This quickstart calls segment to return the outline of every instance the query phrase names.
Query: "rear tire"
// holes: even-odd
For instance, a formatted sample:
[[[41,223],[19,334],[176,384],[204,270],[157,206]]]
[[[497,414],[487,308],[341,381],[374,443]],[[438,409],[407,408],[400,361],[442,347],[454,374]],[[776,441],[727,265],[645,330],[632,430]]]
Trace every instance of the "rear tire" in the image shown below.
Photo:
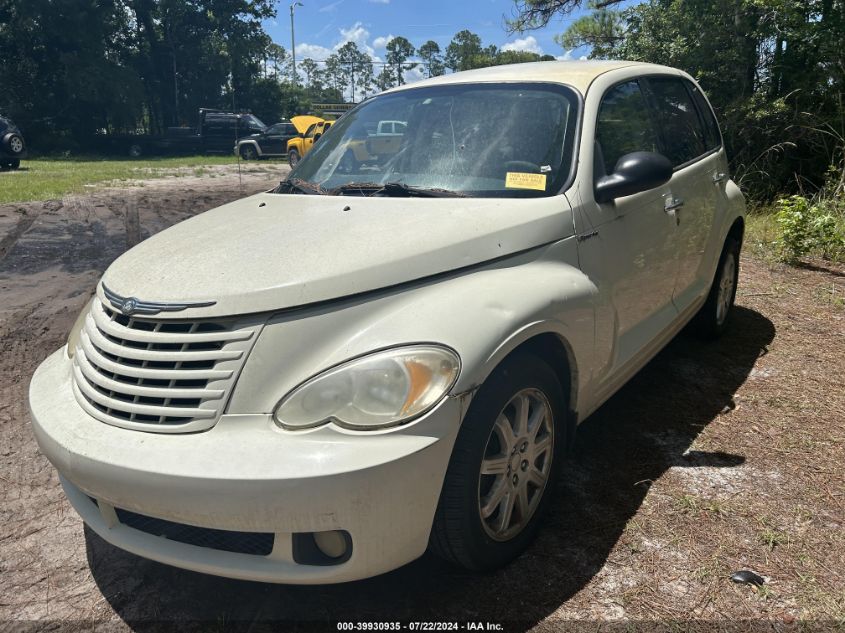
[[[294,169],[301,159],[299,153],[295,150],[291,149],[288,153],[288,162],[290,167]]]
[[[532,541],[551,500],[566,441],[566,399],[555,373],[543,360],[529,354],[520,354],[507,360],[494,371],[477,393],[463,422],[454,448],[443,486],[430,539],[430,548],[443,559],[472,570],[489,570],[503,566],[518,556]]]
[[[721,254],[714,279],[706,301],[694,318],[692,324],[695,331],[698,335],[706,339],[714,339],[720,336],[728,326],[733,309],[738,281],[740,254],[740,242],[730,235],[726,240]]]

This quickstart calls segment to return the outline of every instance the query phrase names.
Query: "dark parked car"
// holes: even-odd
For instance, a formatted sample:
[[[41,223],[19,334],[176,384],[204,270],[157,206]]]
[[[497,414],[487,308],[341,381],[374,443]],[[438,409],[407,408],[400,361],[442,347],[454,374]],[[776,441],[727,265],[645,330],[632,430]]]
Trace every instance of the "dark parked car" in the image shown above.
[[[20,160],[26,156],[26,148],[21,131],[12,120],[0,115],[0,169],[17,169],[20,165]]]
[[[202,107],[198,112],[197,127],[169,127],[164,135],[102,135],[96,138],[97,145],[105,152],[127,154],[134,159],[146,155],[173,155],[229,153],[237,139],[264,131],[267,126],[253,114],[226,112]]]
[[[239,139],[234,150],[245,160],[252,160],[272,156],[283,156],[287,154],[287,142],[292,138],[297,137],[300,133],[295,124],[289,121],[282,121],[269,127],[262,132]]]

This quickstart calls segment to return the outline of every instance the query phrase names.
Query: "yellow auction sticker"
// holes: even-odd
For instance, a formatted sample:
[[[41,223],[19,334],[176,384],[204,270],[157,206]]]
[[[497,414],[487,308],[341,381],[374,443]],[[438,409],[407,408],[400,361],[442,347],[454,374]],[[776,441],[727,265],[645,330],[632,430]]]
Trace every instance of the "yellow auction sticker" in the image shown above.
[[[546,187],[546,174],[539,174],[520,172],[507,172],[505,184],[506,188],[530,189],[535,190],[545,191]]]

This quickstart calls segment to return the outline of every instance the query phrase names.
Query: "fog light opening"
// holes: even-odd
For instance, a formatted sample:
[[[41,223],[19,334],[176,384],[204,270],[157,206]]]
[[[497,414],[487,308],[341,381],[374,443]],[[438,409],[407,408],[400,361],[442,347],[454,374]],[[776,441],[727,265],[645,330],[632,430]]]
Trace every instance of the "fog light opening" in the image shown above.
[[[336,531],[316,532],[314,535],[315,544],[320,551],[327,556],[334,559],[340,558],[346,553],[347,543],[342,532]]]
[[[348,532],[341,530],[319,532],[299,533],[293,534],[293,558],[298,564],[324,566],[336,565],[346,562],[351,557],[352,549],[352,541]]]

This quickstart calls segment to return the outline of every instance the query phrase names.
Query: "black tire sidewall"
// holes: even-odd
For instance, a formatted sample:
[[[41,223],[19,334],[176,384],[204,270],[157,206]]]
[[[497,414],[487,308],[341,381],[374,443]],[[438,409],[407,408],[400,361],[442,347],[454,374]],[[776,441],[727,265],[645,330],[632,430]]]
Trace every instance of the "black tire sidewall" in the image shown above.
[[[250,145],[244,145],[241,149],[241,157],[245,160],[254,160],[258,158],[258,154],[254,147]]]
[[[16,132],[10,132],[5,135],[3,139],[3,143],[9,153],[16,157],[23,154],[26,148],[24,141],[22,136]],[[15,138],[19,139],[21,144],[21,150],[16,152],[12,148],[12,140]]]
[[[720,336],[729,325],[734,306],[738,283],[741,244],[734,237],[730,236],[725,241],[713,280],[709,294],[696,319],[695,328],[700,335],[707,339],[714,339]],[[729,254],[733,255],[735,264],[734,273],[734,281],[729,310],[723,321],[719,323],[717,317],[717,307],[719,296],[719,289],[724,267]]]
[[[533,539],[553,496],[556,480],[565,450],[567,434],[567,415],[566,400],[555,373],[543,360],[531,355],[519,355],[507,360],[491,374],[474,398],[460,430],[447,473],[441,500],[448,494],[451,510],[443,508],[444,518],[452,526],[451,533],[460,539],[464,555],[460,557],[461,564],[472,569],[483,570],[498,568],[509,562],[525,549]],[[523,531],[509,541],[501,542],[492,539],[483,527],[478,505],[478,490],[481,462],[496,419],[504,407],[517,392],[530,387],[545,393],[552,409],[555,425],[553,460],[545,490],[539,506]]]
[[[295,167],[300,161],[300,156],[296,150],[291,150],[288,155],[288,163],[291,168]]]

